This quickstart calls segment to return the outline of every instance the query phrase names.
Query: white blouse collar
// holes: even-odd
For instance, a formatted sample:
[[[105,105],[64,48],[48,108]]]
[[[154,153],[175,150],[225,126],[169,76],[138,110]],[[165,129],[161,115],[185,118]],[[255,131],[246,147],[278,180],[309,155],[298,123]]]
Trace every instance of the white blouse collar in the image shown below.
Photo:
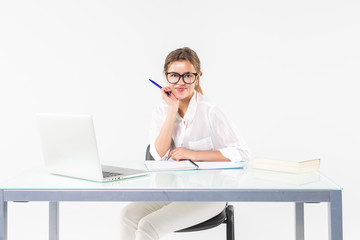
[[[196,111],[197,107],[198,95],[197,91],[194,91],[194,93],[190,100],[188,108],[183,119],[188,122],[192,122],[194,118]],[[176,117],[179,119],[182,119],[179,115],[178,113]]]

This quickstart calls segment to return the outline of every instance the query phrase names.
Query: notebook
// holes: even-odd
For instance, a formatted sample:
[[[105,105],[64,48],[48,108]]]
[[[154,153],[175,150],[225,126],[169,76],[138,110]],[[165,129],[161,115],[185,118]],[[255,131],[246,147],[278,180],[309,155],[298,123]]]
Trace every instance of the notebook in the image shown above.
[[[46,169],[53,174],[101,182],[146,175],[151,173],[142,169],[122,168],[111,166],[101,166],[99,157],[95,134],[92,116],[88,115],[51,114],[37,114],[37,118],[45,165]]]
[[[176,161],[171,159],[166,161],[161,161],[147,160],[145,161],[145,165],[149,171],[163,171],[190,170],[214,170],[235,169],[240,169],[244,168],[246,162],[193,162],[189,160]]]

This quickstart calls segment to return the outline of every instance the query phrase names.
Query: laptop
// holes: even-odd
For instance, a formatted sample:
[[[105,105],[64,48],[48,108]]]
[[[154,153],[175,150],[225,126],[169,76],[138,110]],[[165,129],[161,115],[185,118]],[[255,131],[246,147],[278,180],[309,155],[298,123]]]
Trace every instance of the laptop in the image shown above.
[[[144,170],[101,165],[96,142],[93,120],[91,115],[47,114],[37,114],[38,124],[42,146],[44,159],[46,168],[50,173],[65,176],[101,182],[112,181],[120,179],[135,177],[149,174],[150,172]]]

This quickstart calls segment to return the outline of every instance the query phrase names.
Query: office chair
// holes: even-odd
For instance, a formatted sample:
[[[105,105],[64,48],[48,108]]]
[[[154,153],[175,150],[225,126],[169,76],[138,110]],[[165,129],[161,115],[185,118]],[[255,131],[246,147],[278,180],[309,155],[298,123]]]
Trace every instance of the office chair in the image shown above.
[[[193,226],[181,230],[175,231],[178,232],[190,232],[206,230],[220,225],[221,224],[226,224],[226,240],[233,240],[235,239],[234,232],[234,209],[233,205],[230,205],[226,204],[226,206],[222,212],[216,216],[208,220]],[[150,152],[150,146],[149,144],[146,150],[146,160],[154,160]]]

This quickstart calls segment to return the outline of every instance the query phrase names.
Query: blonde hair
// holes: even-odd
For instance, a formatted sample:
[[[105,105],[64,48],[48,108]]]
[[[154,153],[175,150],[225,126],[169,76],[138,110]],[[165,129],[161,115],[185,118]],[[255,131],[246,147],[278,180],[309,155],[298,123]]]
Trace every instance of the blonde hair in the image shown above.
[[[172,63],[178,61],[185,61],[183,60],[190,62],[194,67],[199,76],[202,76],[200,61],[200,60],[195,51],[187,47],[183,47],[185,48],[180,48],[173,51],[169,53],[165,60],[164,69],[164,74],[166,74],[169,66]],[[195,90],[201,94],[204,95],[199,83],[199,81],[195,86]]]

